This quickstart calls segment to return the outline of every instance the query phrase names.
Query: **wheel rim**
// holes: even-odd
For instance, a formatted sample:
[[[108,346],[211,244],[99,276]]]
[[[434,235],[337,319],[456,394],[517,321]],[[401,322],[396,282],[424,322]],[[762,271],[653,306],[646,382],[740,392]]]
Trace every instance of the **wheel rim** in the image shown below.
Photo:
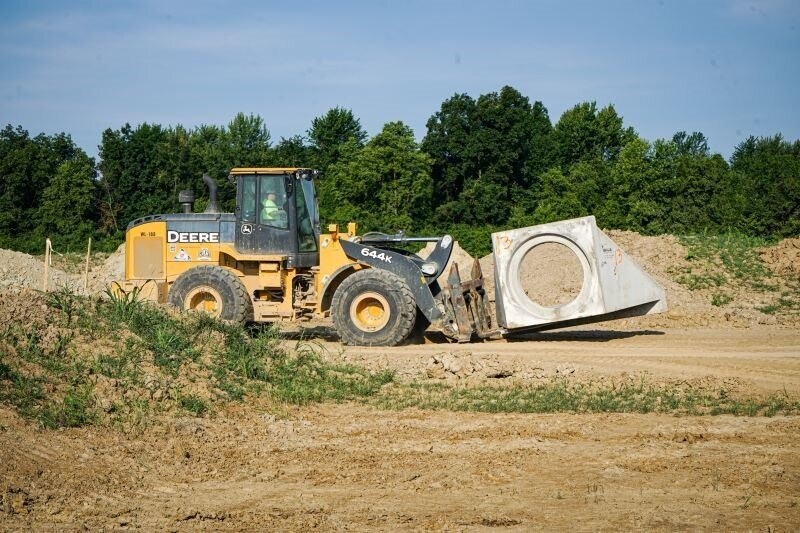
[[[200,286],[192,289],[186,296],[184,300],[184,310],[191,311],[202,312],[218,318],[222,312],[222,300],[221,296],[217,290],[208,286]]]
[[[373,332],[382,329],[388,322],[390,318],[390,309],[389,304],[385,297],[375,292],[366,292],[357,296],[350,305],[350,318],[353,324],[359,329],[366,332]]]

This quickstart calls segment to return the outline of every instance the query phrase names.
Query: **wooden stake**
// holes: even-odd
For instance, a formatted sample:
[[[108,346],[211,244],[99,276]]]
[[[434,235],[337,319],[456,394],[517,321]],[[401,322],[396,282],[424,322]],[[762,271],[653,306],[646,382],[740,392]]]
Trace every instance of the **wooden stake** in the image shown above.
[[[52,248],[51,241],[48,237],[46,240],[45,255],[44,261],[45,261],[44,275],[43,284],[43,292],[48,292],[49,271],[51,251]]]
[[[85,271],[84,284],[84,293],[88,295],[88,279],[89,267],[91,248],[91,237],[89,237],[87,250],[86,261]]]

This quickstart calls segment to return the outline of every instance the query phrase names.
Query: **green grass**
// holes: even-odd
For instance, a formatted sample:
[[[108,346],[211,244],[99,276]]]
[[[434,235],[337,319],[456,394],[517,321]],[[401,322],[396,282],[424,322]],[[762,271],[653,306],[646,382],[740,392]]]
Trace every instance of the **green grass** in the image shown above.
[[[273,387],[273,393],[280,400],[289,403],[302,405],[325,401],[342,401],[369,398],[378,392],[382,386],[394,381],[394,373],[389,370],[374,374],[359,366],[324,363],[314,345],[300,342],[291,356],[287,355],[277,360],[270,381]]]
[[[182,396],[179,401],[180,407],[186,411],[191,413],[199,417],[203,416],[207,412],[209,408],[206,402],[198,396],[194,395],[188,395],[186,396]]]
[[[51,400],[36,414],[36,418],[46,427],[50,428],[69,427],[77,427],[92,424],[98,415],[94,408],[94,402],[92,396],[92,388],[88,383],[76,386],[72,386],[64,395],[62,401]]]
[[[28,376],[0,360],[0,402],[12,405],[24,417],[36,420],[46,428],[77,427],[94,422],[96,415],[92,406],[92,386],[75,376],[70,376],[70,385],[61,398],[55,397],[45,392],[48,381],[40,376]]]
[[[733,301],[733,296],[722,292],[716,292],[712,295],[712,299],[711,301],[712,305],[719,307],[724,306]]]
[[[727,279],[725,275],[717,273],[705,272],[698,274],[693,271],[693,269],[688,269],[685,273],[678,276],[677,281],[691,290],[698,290],[712,288],[716,288],[727,284]]]
[[[129,292],[108,290],[106,294],[108,298],[99,307],[100,314],[116,327],[125,326],[139,337],[142,348],[152,354],[154,363],[167,370],[171,375],[175,376],[184,362],[188,360],[195,361],[201,352],[194,344],[191,331],[187,326],[187,322],[169,314],[166,310],[145,303],[138,297],[141,289],[137,287]]]
[[[785,291],[776,299],[771,303],[758,308],[762,312],[766,314],[773,315],[784,313],[800,311],[800,291]]]
[[[679,237],[680,241],[687,249],[687,260],[706,260],[718,264],[723,267],[726,273],[732,277],[743,281],[749,284],[760,281],[770,276],[770,271],[761,260],[756,251],[759,248],[768,246],[774,243],[767,239],[734,233],[718,234],[720,235],[704,233]]]
[[[46,298],[48,306],[59,310],[65,325],[69,325],[77,311],[77,307],[76,296],[65,286],[54,292],[47,293]]]
[[[46,400],[41,379],[34,376],[27,376],[10,366],[0,359],[0,402],[14,406],[21,415],[30,418],[34,418],[38,411],[38,407]]]
[[[800,414],[800,402],[781,393],[764,399],[734,399],[721,390],[715,394],[691,389],[656,387],[645,382],[603,385],[571,383],[560,378],[547,383],[531,385],[519,384],[501,387],[492,386],[460,387],[437,383],[417,382],[394,388],[379,395],[374,399],[375,405],[390,409],[411,408],[496,413],[663,413],[696,415],[703,414],[727,414],[753,416],[795,415]]]

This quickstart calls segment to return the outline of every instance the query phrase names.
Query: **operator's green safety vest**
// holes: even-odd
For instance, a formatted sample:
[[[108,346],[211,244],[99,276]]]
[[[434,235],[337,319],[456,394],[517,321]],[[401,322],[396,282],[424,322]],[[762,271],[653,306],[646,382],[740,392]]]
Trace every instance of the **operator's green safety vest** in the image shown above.
[[[263,208],[261,214],[262,220],[275,220],[278,209],[277,204],[271,200],[267,199],[263,201]]]

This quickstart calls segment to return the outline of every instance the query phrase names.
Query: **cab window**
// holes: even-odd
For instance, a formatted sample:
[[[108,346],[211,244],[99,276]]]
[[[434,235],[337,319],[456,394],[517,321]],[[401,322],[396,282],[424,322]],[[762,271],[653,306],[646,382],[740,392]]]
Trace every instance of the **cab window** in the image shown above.
[[[286,197],[284,175],[265,175],[260,177],[259,190],[259,220],[261,224],[282,229],[288,229],[288,219],[286,211]]]

